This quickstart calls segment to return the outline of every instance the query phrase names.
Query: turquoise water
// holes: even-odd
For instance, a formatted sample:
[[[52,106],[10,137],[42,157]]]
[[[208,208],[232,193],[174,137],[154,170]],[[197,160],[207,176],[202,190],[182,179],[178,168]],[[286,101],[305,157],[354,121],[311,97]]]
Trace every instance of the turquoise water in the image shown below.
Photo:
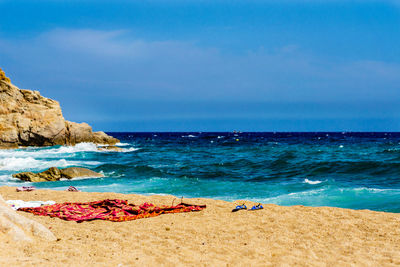
[[[245,199],[265,203],[285,205],[330,206],[357,209],[369,209],[383,211],[400,212],[400,133],[199,133],[110,133],[121,140],[120,146],[124,152],[102,152],[93,144],[85,143],[72,147],[62,147],[28,148],[12,150],[0,150],[0,185],[33,185],[39,188],[47,188],[62,190],[72,185],[83,191],[94,192],[110,192],[152,194],[168,194],[187,197],[202,197],[227,200]],[[104,174],[105,178],[91,178],[53,182],[33,183],[22,182],[11,178],[12,173],[24,171],[41,171],[53,166],[60,167],[79,166],[89,168]]]

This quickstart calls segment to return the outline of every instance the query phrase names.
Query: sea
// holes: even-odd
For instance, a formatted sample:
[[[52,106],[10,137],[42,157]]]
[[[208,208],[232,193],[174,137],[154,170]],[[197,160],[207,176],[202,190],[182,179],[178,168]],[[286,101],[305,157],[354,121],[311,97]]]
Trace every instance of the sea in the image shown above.
[[[377,211],[400,212],[400,133],[382,132],[377,133],[347,132],[309,132],[305,133],[291,132],[151,132],[142,133],[114,132],[109,134],[121,140],[117,145],[122,148],[122,152],[99,151],[98,147],[91,143],[82,143],[75,146],[57,146],[37,148],[32,147],[8,150],[0,150],[0,185],[17,186],[26,186],[31,185],[43,189],[65,190],[69,186],[74,186],[83,192],[107,192],[130,193],[150,195],[157,194],[163,195],[167,194],[187,198],[209,198],[229,201],[242,200],[283,205],[328,206],[355,209],[368,209]],[[51,182],[31,183],[12,178],[13,173],[28,171],[42,171],[54,166],[61,168],[74,166],[85,167],[104,174],[104,178],[82,178]]]

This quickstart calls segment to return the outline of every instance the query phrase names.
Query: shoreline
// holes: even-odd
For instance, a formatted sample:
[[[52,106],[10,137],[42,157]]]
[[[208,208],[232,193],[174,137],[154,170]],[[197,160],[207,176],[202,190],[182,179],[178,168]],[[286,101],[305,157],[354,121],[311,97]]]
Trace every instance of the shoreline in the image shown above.
[[[1,235],[0,265],[33,265],[37,266],[54,265],[71,266],[91,264],[102,266],[134,266],[138,265],[193,266],[198,265],[211,266],[232,265],[269,266],[284,265],[317,266],[322,264],[331,265],[400,265],[400,214],[367,210],[354,210],[329,207],[279,206],[272,204],[265,204],[263,210],[230,212],[235,205],[246,203],[248,208],[257,203],[239,200],[232,202],[201,198],[190,198],[183,201],[192,204],[207,204],[207,209],[197,212],[171,214],[125,222],[113,222],[98,220],[79,223],[21,212],[19,214],[34,220],[49,228],[60,240],[56,242],[45,242],[36,238],[31,244],[15,243]],[[151,201],[156,205],[170,205],[180,203],[180,198],[172,196],[123,194],[117,193],[102,193],[70,192],[41,189],[30,192],[16,192],[15,187],[1,186],[0,193],[5,199],[37,200],[63,202],[83,202],[114,198],[125,199],[136,205]]]

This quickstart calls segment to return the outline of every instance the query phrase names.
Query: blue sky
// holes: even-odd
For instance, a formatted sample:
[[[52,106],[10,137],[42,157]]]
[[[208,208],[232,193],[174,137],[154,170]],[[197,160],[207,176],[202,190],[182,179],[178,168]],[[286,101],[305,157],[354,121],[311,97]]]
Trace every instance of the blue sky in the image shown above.
[[[16,85],[22,88],[39,90],[43,95],[60,101],[66,119],[91,124],[96,130],[117,131],[228,131],[236,129],[244,131],[400,131],[400,1],[289,0],[275,1],[204,1],[200,0],[142,1],[84,1],[42,0],[34,1],[0,0],[0,65]]]

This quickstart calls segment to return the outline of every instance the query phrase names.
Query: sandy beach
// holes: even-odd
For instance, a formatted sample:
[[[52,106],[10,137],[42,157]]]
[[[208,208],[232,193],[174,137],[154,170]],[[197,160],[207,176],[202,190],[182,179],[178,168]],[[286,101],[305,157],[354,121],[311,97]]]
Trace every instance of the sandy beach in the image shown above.
[[[206,204],[208,208],[199,212],[172,214],[125,222],[112,222],[99,220],[79,223],[22,212],[18,213],[43,224],[51,230],[59,240],[54,242],[46,242],[37,238],[31,243],[17,243],[1,235],[0,266],[80,266],[85,265],[110,266],[286,266],[387,266],[400,264],[400,214],[324,207],[317,208],[300,206],[284,207],[273,205],[264,205],[264,210],[231,212],[232,207],[244,201],[229,202],[197,198],[183,200],[192,204]],[[15,187],[0,187],[0,193],[5,199],[38,200],[53,200],[57,202],[75,201],[79,202],[116,198],[125,199],[134,204],[149,202],[160,205],[168,205],[179,202],[178,198],[171,196],[156,196],[128,195],[112,193],[93,193],[40,190],[29,192],[16,192]],[[246,202],[247,206],[251,206],[255,203]]]

